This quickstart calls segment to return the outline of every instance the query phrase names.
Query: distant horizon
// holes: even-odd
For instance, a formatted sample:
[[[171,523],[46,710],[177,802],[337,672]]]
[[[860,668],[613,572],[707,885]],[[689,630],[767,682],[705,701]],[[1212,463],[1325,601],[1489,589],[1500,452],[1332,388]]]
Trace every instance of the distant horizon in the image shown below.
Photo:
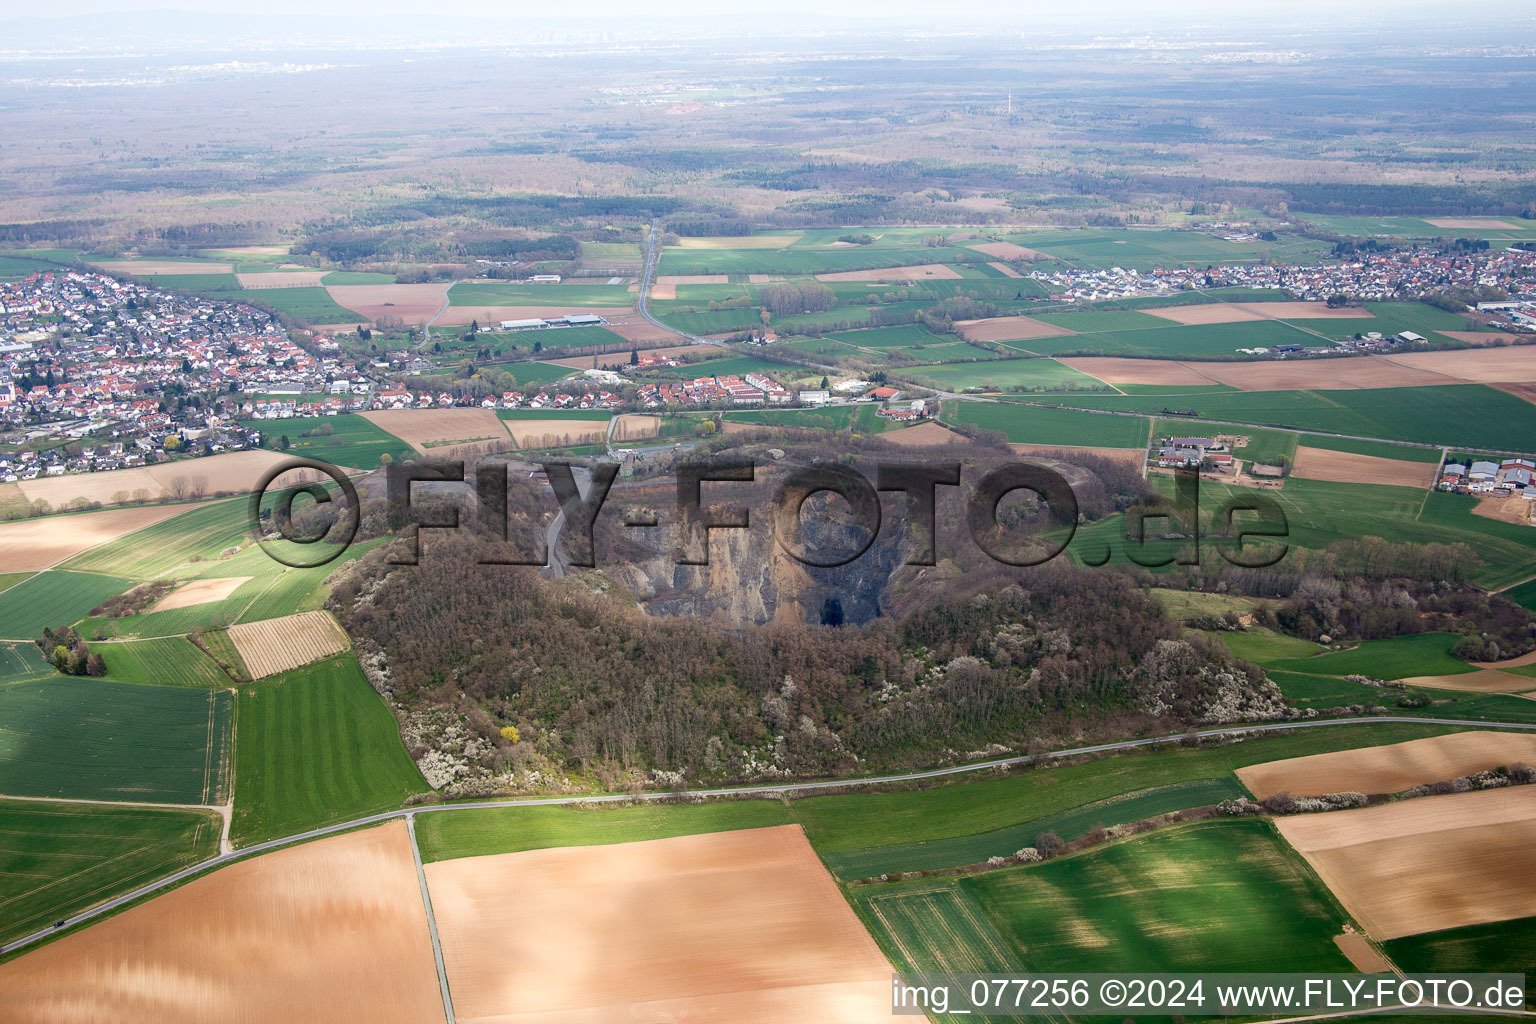
[[[397,19],[424,18],[447,23],[468,21],[531,22],[546,24],[669,19],[754,21],[792,14],[828,21],[943,22],[990,20],[1007,23],[1042,21],[1055,25],[1077,22],[1087,29],[1103,28],[1099,18],[1128,16],[1151,24],[1190,18],[1227,23],[1288,23],[1304,16],[1346,20],[1376,14],[1394,19],[1443,11],[1443,5],[1429,0],[1295,0],[1282,8],[1238,7],[1220,0],[1180,0],[1151,9],[1133,0],[1100,0],[1070,5],[967,0],[938,12],[921,0],[833,0],[829,3],[795,0],[750,12],[735,11],[704,0],[656,0],[639,13],[632,4],[617,0],[596,0],[577,9],[549,15],[545,10],[523,11],[486,0],[469,0],[450,13],[426,11],[408,0],[272,0],[259,11],[230,11],[214,0],[61,0],[42,15],[34,9],[0,13],[0,22],[63,22],[85,17],[187,15],[233,20],[251,20],[275,17]],[[1458,10],[1456,28],[1486,22],[1506,23],[1511,16],[1536,20],[1536,12],[1514,0]]]

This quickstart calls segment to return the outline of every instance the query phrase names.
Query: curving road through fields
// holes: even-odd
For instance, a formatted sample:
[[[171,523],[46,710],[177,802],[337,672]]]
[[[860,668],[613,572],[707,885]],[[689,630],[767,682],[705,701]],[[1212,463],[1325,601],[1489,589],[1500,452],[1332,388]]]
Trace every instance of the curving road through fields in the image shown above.
[[[415,815],[490,808],[610,803],[637,800],[655,801],[673,799],[681,795],[704,797],[770,797],[873,786],[951,776],[1068,757],[1117,751],[1177,741],[1186,734],[1181,733],[1111,742],[925,770],[870,777],[823,780],[762,786],[728,787],[669,792],[497,800],[443,804],[382,812],[225,852],[136,889],[0,947],[0,955],[9,954],[107,914],[143,898],[234,861],[290,845],[400,818],[413,824]],[[1224,736],[1244,733],[1383,723],[1433,724],[1488,729],[1536,730],[1536,723],[1498,722],[1404,716],[1385,716],[1228,726],[1198,730],[1200,736]]]

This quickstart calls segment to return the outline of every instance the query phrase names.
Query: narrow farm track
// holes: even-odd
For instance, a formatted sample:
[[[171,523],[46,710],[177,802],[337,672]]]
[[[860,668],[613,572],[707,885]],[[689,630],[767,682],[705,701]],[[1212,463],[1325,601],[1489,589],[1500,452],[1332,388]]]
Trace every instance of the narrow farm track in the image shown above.
[[[157,893],[232,862],[294,844],[415,815],[492,808],[599,804],[637,800],[652,801],[673,800],[680,796],[713,797],[778,797],[946,777],[1078,756],[1126,750],[1180,741],[1184,733],[1111,742],[927,770],[871,777],[823,780],[767,786],[731,787],[668,792],[616,794],[467,802],[386,811],[229,851],[150,883],[61,921],[57,926],[37,931],[0,947],[0,956],[31,946]],[[1202,738],[1325,727],[1393,723],[1536,731],[1536,724],[1402,716],[1385,716],[1226,726],[1197,731]],[[225,813],[221,808],[202,808]]]

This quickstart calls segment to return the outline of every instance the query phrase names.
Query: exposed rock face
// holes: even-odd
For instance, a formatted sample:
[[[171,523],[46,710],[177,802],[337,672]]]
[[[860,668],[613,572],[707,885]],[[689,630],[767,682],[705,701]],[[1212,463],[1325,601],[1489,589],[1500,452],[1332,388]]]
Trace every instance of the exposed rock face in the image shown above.
[[[858,558],[837,567],[810,566],[791,555],[775,534],[769,488],[753,487],[761,502],[736,501],[751,508],[748,528],[710,530],[708,565],[678,564],[674,548],[677,529],[664,526],[629,531],[629,538],[599,540],[598,550],[615,555],[599,563],[605,574],[621,583],[650,614],[695,616],[738,627],[788,621],[830,625],[860,625],[887,613],[890,591],[917,571],[904,565],[910,545],[904,540],[904,519],[885,520],[879,533]],[[799,535],[787,542],[801,544],[821,562],[860,549],[869,539],[868,531],[849,516],[842,500],[824,495],[807,502],[801,514]]]

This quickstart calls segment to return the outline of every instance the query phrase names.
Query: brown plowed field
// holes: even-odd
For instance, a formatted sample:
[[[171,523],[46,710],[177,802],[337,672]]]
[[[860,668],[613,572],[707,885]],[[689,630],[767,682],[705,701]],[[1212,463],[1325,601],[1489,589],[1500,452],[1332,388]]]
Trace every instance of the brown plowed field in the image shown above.
[[[1482,669],[1477,671],[1450,675],[1409,677],[1401,680],[1405,685],[1481,693],[1516,693],[1531,689],[1531,678],[1495,669]],[[1529,761],[1536,765],[1536,755]]]
[[[518,447],[556,447],[597,443],[601,441],[606,430],[606,422],[598,420],[560,419],[552,418],[545,420],[508,420],[505,425]]]
[[[689,249],[778,249],[786,247],[800,240],[800,235],[756,235],[735,237],[706,237],[680,238],[676,248]]]
[[[724,274],[704,274],[700,275],[658,275],[655,280],[656,285],[691,285],[724,284],[729,283],[729,276]]]
[[[1372,945],[1366,936],[1358,932],[1350,931],[1335,937],[1334,942],[1350,961],[1357,971],[1367,974],[1393,972],[1393,967],[1390,961]]]
[[[226,632],[254,680],[305,665],[324,657],[347,650],[350,640],[330,613],[323,611],[310,611],[284,617],[230,626]]]
[[[650,294],[650,298],[654,300],[676,300],[676,286],[657,283],[652,286]]]
[[[57,509],[77,497],[108,503],[118,491],[129,493],[139,489],[147,490],[150,498],[158,498],[162,492],[170,493],[179,477],[188,482],[203,481],[205,495],[223,491],[234,493],[247,492],[254,487],[269,467],[294,457],[288,454],[265,450],[249,450],[165,463],[150,467],[68,475],[23,481],[19,485],[29,501],[46,500]]]
[[[509,435],[493,410],[468,408],[412,409],[368,411],[360,414],[380,428],[408,443],[417,451],[424,454],[441,454],[445,444],[452,442],[479,442],[488,440],[503,441]]]
[[[1474,514],[1488,518],[1520,525],[1533,525],[1533,504],[1519,496],[1485,496],[1480,497],[1473,510]]]
[[[1061,363],[1111,384],[1125,383],[1170,386],[1206,386],[1216,383],[1193,366],[1176,361],[1106,357],[1071,357],[1058,359]]]
[[[655,438],[659,431],[660,417],[634,414],[625,414],[617,417],[612,434],[614,442],[625,442],[644,439]]]
[[[1073,331],[1024,316],[1010,316],[970,321],[957,321],[955,325],[964,339],[974,341],[994,341],[1025,340],[1074,335]]]
[[[321,286],[322,280],[330,271],[301,271],[286,272],[280,271],[263,273],[244,273],[236,275],[243,289],[256,290],[295,287],[308,287]]]
[[[1001,262],[989,262],[988,265],[1008,277],[1013,278],[1021,278],[1024,276],[1008,264]]]
[[[454,305],[447,308],[439,319],[434,322],[434,327],[467,325],[473,321],[483,326],[507,320],[558,318],[570,314],[590,314],[602,317],[611,322],[616,317],[634,315],[634,310],[630,306],[616,307],[548,306],[468,306]]]
[[[962,435],[930,420],[909,427],[899,428],[878,435],[880,439],[900,446],[913,447],[926,447],[953,444],[967,444],[971,441]]]
[[[245,577],[199,579],[188,582],[167,594],[149,610],[155,612],[187,607],[222,600],[228,597],[243,584],[254,577]]]
[[[1529,402],[1536,403],[1536,383],[1497,383],[1490,385]]]
[[[683,1022],[876,1024],[890,1021],[890,967],[819,861],[797,825],[602,846],[555,849],[436,862],[425,866],[457,1019],[468,1024],[610,1024],[621,1021],[676,1024]]]
[[[1225,303],[1210,303],[1206,304],[1160,307],[1149,307],[1139,311],[1169,321],[1186,325],[1224,324],[1264,320],[1269,318],[1257,311]]]
[[[1035,250],[1012,243],[1006,242],[993,242],[972,245],[968,248],[1000,260],[1027,259],[1049,259],[1046,255]]]
[[[0,524],[0,564],[8,572],[36,571],[48,568],[83,551],[201,506],[189,504],[124,508],[63,516],[57,516]]]
[[[944,264],[929,264],[881,269],[825,273],[815,275],[817,280],[825,282],[847,282],[851,281],[890,282],[917,281],[925,279],[940,280],[954,280],[961,279],[961,275],[953,268]]]
[[[1237,769],[1236,774],[1251,793],[1262,799],[1283,791],[1299,796],[1351,791],[1368,793],[1397,793],[1416,785],[1444,781],[1497,766],[1523,762],[1536,765],[1536,734],[1470,731],[1392,744],[1331,752],[1257,764]]]
[[[1390,357],[1391,361],[1400,365],[1433,372],[1471,382],[1494,384],[1513,382],[1536,382],[1536,344],[1487,349],[1409,353]]]
[[[1518,230],[1520,225],[1494,218],[1439,218],[1425,220],[1435,227],[1451,229],[1499,229]]]
[[[140,276],[157,275],[208,275],[233,273],[233,264],[226,262],[188,262],[145,260],[112,260],[92,262],[90,265],[101,268],[110,272]]]
[[[1278,831],[1299,851],[1368,934],[1378,940],[1536,915],[1536,873],[1530,870],[1531,851],[1536,843],[1536,787],[1524,786],[1410,800],[1353,810],[1277,818]]]
[[[1384,458],[1299,446],[1296,451],[1292,475],[1302,478],[1336,482],[1428,487],[1434,483],[1436,468],[1434,464]]]
[[[1250,362],[1194,362],[1187,364],[1215,382],[1224,383],[1245,391],[1308,389],[1319,390],[1431,386],[1461,383],[1458,379],[1423,368],[1406,365],[1385,357],[1367,356],[1310,360],[1266,360]]]
[[[410,324],[421,324],[431,319],[445,304],[449,283],[429,284],[341,285],[326,286],[326,291],[337,304],[369,320],[374,320],[383,316],[395,316]]]
[[[607,329],[628,341],[642,345],[670,344],[679,340],[677,335],[644,319],[631,310],[623,313],[610,315],[604,314],[608,321]]]
[[[282,1024],[323,1021],[369,1024],[428,1024],[445,1020],[426,919],[405,823],[393,822],[376,828],[325,839],[238,862],[0,966],[0,1014],[8,1024]]]
[[[1536,664],[1536,650],[1515,658],[1495,662],[1471,662],[1479,667],[1490,668],[1500,668],[1505,669],[1523,667]]]

